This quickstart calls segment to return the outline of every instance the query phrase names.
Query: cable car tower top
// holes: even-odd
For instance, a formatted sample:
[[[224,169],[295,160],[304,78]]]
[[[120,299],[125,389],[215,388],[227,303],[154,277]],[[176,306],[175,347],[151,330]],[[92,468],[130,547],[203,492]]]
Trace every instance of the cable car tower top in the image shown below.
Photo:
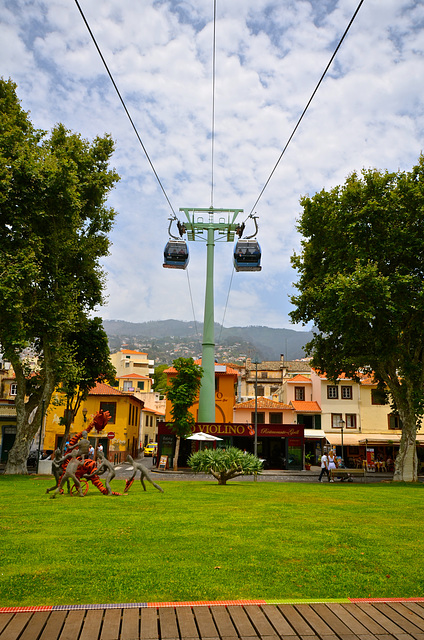
[[[177,226],[181,237],[186,233],[188,241],[204,241],[207,246],[206,282],[202,350],[202,362],[203,374],[199,397],[198,422],[215,422],[215,357],[214,314],[214,252],[215,242],[233,242],[236,234],[240,239],[243,234],[245,225],[236,223],[238,214],[243,213],[243,209],[190,208],[183,207],[179,210],[185,214],[186,220],[183,224],[177,220]],[[188,251],[184,241],[179,240],[172,236],[174,240],[169,240],[164,253],[165,267],[185,269],[188,262]],[[255,242],[257,246],[254,260],[256,264],[252,266],[250,257],[246,258],[246,254],[251,253],[245,249],[237,251],[234,255],[234,263],[237,271],[252,270],[260,270],[260,251],[259,244]],[[254,219],[255,227],[255,233],[250,238],[258,232],[256,217],[250,216]]]

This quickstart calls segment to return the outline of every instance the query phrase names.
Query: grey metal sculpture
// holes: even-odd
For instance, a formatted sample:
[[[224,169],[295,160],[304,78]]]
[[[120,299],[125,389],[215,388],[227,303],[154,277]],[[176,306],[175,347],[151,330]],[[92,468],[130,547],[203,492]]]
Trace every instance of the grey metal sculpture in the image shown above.
[[[54,457],[52,461],[52,473],[55,479],[56,484],[52,487],[46,490],[46,494],[54,490],[58,487],[61,476],[63,472],[62,465],[63,461],[62,460],[62,455],[61,451],[58,447],[54,453]]]
[[[107,494],[110,495],[113,493],[109,483],[115,476],[115,471],[114,466],[104,455],[102,451],[98,451],[97,456],[97,460],[101,462],[96,469],[90,474],[84,476],[87,480],[92,478],[93,476],[97,475],[99,476],[107,472],[109,472],[106,478],[105,482],[107,490]]]
[[[152,480],[149,473],[148,469],[142,464],[133,460],[132,456],[128,455],[126,460],[133,466],[134,470],[131,478],[126,481],[126,484],[124,489],[124,493],[127,493],[131,485],[133,484],[137,471],[141,471],[140,480],[143,487],[144,491],[146,491],[146,487],[144,483],[144,479],[151,483],[156,489],[163,493],[163,489]]]
[[[54,492],[49,498],[55,498],[57,493],[59,493],[68,479],[72,479],[76,487],[77,487],[79,496],[83,498],[83,495],[80,481],[75,474],[79,467],[83,465],[83,461],[77,459],[78,450],[74,449],[71,454],[68,454],[65,458],[70,457],[69,462],[59,484]],[[64,458],[60,460],[63,462]]]

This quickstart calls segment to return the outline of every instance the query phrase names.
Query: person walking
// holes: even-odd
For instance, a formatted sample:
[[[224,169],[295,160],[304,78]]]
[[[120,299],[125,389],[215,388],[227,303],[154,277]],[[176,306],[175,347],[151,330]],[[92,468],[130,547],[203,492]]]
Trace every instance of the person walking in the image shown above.
[[[329,482],[334,482],[334,481],[331,477],[331,470],[333,469],[337,469],[337,463],[335,454],[333,450],[330,450],[328,454],[328,478]]]
[[[328,467],[328,458],[327,456],[324,452],[321,457],[321,470],[318,481],[320,482],[322,481],[322,477],[325,473],[326,474],[328,478],[329,474]]]

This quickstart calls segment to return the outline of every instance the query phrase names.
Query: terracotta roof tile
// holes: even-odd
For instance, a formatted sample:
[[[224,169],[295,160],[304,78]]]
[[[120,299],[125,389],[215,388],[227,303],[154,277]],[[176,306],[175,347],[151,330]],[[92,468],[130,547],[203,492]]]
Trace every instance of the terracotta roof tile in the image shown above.
[[[291,401],[290,403],[294,409],[298,412],[306,413],[307,412],[321,412],[321,408],[316,401]]]
[[[112,395],[127,396],[127,394],[122,393],[117,389],[105,383],[96,383],[95,387],[89,390],[89,395]]]
[[[117,376],[117,379],[130,379],[147,380],[152,379],[148,376],[144,376],[139,374],[132,373],[132,374],[123,375],[121,376]]]
[[[142,355],[149,355],[145,352],[140,352],[136,350],[125,349],[121,349],[120,352],[121,353],[127,354]]]
[[[291,378],[286,380],[287,383],[297,383],[301,382],[306,383],[310,383],[312,382],[310,378],[302,374],[298,374]]]

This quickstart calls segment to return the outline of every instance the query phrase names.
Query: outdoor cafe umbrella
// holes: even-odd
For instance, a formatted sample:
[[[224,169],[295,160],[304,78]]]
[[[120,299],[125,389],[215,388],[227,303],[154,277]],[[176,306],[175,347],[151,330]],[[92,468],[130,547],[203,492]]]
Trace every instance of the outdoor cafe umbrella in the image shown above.
[[[197,432],[188,437],[187,438],[187,439],[199,441],[213,441],[222,440],[222,438],[214,436],[213,435],[202,432]]]
[[[222,438],[214,436],[213,435],[202,432],[197,432],[188,437],[187,439],[196,441],[200,441],[200,451],[202,446],[201,442],[214,442],[220,440],[222,440]]]

